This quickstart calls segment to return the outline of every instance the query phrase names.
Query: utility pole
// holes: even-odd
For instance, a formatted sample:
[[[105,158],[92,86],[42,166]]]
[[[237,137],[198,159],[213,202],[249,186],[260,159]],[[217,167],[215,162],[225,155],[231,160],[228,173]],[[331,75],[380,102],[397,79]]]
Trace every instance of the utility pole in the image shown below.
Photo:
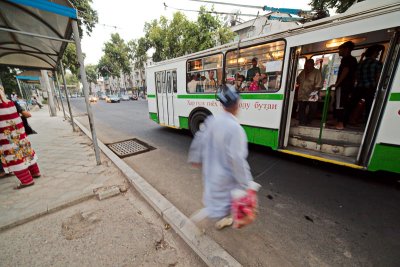
[[[76,20],[72,20],[72,26],[74,37],[76,48],[77,56],[79,64],[79,68],[81,77],[81,81],[83,85],[83,89],[87,110],[90,128],[92,136],[92,140],[94,148],[97,165],[101,165],[100,153],[98,145],[96,132],[94,124],[94,120],[89,100],[89,88],[86,75],[84,64],[84,60],[82,52],[80,39],[78,25]]]

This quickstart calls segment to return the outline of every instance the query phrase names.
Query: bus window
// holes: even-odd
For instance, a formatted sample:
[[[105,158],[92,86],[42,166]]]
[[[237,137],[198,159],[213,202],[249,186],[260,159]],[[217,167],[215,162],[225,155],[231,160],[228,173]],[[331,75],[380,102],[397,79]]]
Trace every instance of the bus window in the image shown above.
[[[228,52],[226,55],[226,76],[228,80],[233,78],[234,79],[240,75],[245,76],[245,85],[241,91],[248,92],[261,91],[265,92],[272,91],[276,91],[280,89],[280,83],[282,73],[285,45],[285,41],[275,41],[277,42],[268,43],[240,49],[236,49]],[[254,74],[258,72],[258,76]]]
[[[214,55],[187,61],[187,93],[215,93],[222,80],[222,63],[223,55],[221,54]]]
[[[175,69],[172,73],[173,81],[173,92],[176,93],[177,93],[177,73]]]
[[[160,95],[161,91],[161,72],[156,72],[156,76],[155,74],[156,80],[156,87],[157,93],[159,93]]]
[[[166,93],[166,80],[165,82],[166,78],[165,71],[163,71],[161,72],[162,76],[162,92],[165,93]]]
[[[168,71],[167,74],[167,92],[170,93],[171,93],[171,72]]]

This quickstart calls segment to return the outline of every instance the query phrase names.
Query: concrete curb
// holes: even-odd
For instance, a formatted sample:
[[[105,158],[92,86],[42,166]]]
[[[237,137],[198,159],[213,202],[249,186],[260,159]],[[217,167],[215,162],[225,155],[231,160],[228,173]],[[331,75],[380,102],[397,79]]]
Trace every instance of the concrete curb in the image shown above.
[[[153,187],[127,164],[117,156],[106,146],[98,139],[97,140],[99,147],[106,156],[121,170],[128,180],[135,188],[146,200],[178,234],[208,266],[234,266],[236,267],[243,266],[227,252],[222,247],[209,237],[202,232],[196,225]],[[91,139],[91,132],[84,126],[81,123],[74,119],[74,121],[79,128]]]
[[[21,218],[15,221],[6,223],[7,224],[0,225],[0,232],[4,231],[11,228],[24,224],[31,221],[48,214],[54,213],[58,211],[85,201],[95,197],[95,194],[92,192],[87,192],[72,199],[64,201],[60,203],[51,204],[47,206],[47,209],[41,211],[37,211],[30,214],[28,214]]]

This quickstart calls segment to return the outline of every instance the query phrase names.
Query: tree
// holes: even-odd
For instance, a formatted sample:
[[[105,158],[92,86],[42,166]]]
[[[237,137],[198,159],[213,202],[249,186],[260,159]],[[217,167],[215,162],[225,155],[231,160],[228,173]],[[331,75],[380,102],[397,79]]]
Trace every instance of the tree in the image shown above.
[[[79,64],[77,59],[76,50],[75,44],[68,43],[63,55],[63,59],[64,68],[70,70],[72,74],[78,76],[79,72]]]
[[[148,59],[148,57],[147,52],[150,46],[146,38],[142,37],[137,40],[135,40],[128,42],[128,44],[130,51],[130,58],[133,62],[134,64],[134,68],[139,70],[141,80],[143,83],[144,79],[142,71],[143,70]]]
[[[91,5],[93,1],[91,0],[70,0],[70,1],[78,11],[78,22],[80,37],[84,36],[83,35],[83,28],[85,28],[85,32],[89,37],[93,29],[98,22],[98,15],[97,11],[92,8]]]
[[[92,83],[97,84],[97,80],[98,76],[97,67],[96,65],[86,65],[85,68],[87,79],[87,80],[89,84],[89,89],[91,95],[92,93]]]
[[[130,49],[127,43],[122,39],[118,33],[113,33],[115,34],[111,34],[111,40],[105,43],[103,50],[104,53],[100,60],[98,64],[98,71],[103,77],[107,77],[111,76],[120,78],[122,72],[125,75],[130,75],[131,73],[130,59],[131,57]]]
[[[342,13],[344,12],[352,5],[357,1],[355,0],[311,0],[310,4],[314,10],[324,10],[328,8],[336,8],[336,12],[338,13]]]
[[[203,5],[201,8],[196,22],[189,21],[183,13],[179,12],[174,13],[173,18],[171,21],[162,16],[159,20],[154,20],[149,23],[145,23],[145,38],[149,46],[154,49],[153,57],[153,61],[157,62],[160,61],[211,48],[219,44],[224,44],[233,40],[235,34],[228,28],[224,26],[222,21],[217,15],[211,14]]]
[[[18,74],[14,68],[7,67],[9,66],[0,65],[0,79],[3,86],[7,95],[9,95],[13,92],[18,92],[18,87],[15,76]]]
[[[83,30],[84,28],[86,33],[89,37],[98,21],[98,16],[97,12],[91,6],[93,0],[71,0],[71,2],[78,11],[78,24],[80,36],[82,39],[83,35]],[[75,44],[68,43],[65,51],[64,52],[62,60],[64,64],[66,69],[69,69],[74,75],[78,75],[79,67],[77,59]]]
[[[131,74],[130,64],[129,60],[131,56],[130,54],[130,50],[126,42],[122,39],[118,33],[113,33],[115,34],[111,34],[111,40],[105,43],[103,49],[104,55],[102,56],[98,65],[98,69],[101,74],[106,77],[109,76],[120,77],[120,73],[127,74]]]

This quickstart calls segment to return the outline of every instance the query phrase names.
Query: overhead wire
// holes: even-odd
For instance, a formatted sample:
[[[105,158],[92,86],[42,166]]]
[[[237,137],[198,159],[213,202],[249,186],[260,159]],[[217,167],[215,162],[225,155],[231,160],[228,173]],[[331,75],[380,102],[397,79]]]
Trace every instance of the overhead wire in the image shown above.
[[[196,12],[198,13],[202,12],[211,14],[224,15],[238,15],[243,16],[256,17],[259,15],[249,14],[237,13],[227,12],[209,11],[203,11],[187,9],[173,7],[169,6],[164,2],[164,8],[168,8],[180,11],[192,12]]]

